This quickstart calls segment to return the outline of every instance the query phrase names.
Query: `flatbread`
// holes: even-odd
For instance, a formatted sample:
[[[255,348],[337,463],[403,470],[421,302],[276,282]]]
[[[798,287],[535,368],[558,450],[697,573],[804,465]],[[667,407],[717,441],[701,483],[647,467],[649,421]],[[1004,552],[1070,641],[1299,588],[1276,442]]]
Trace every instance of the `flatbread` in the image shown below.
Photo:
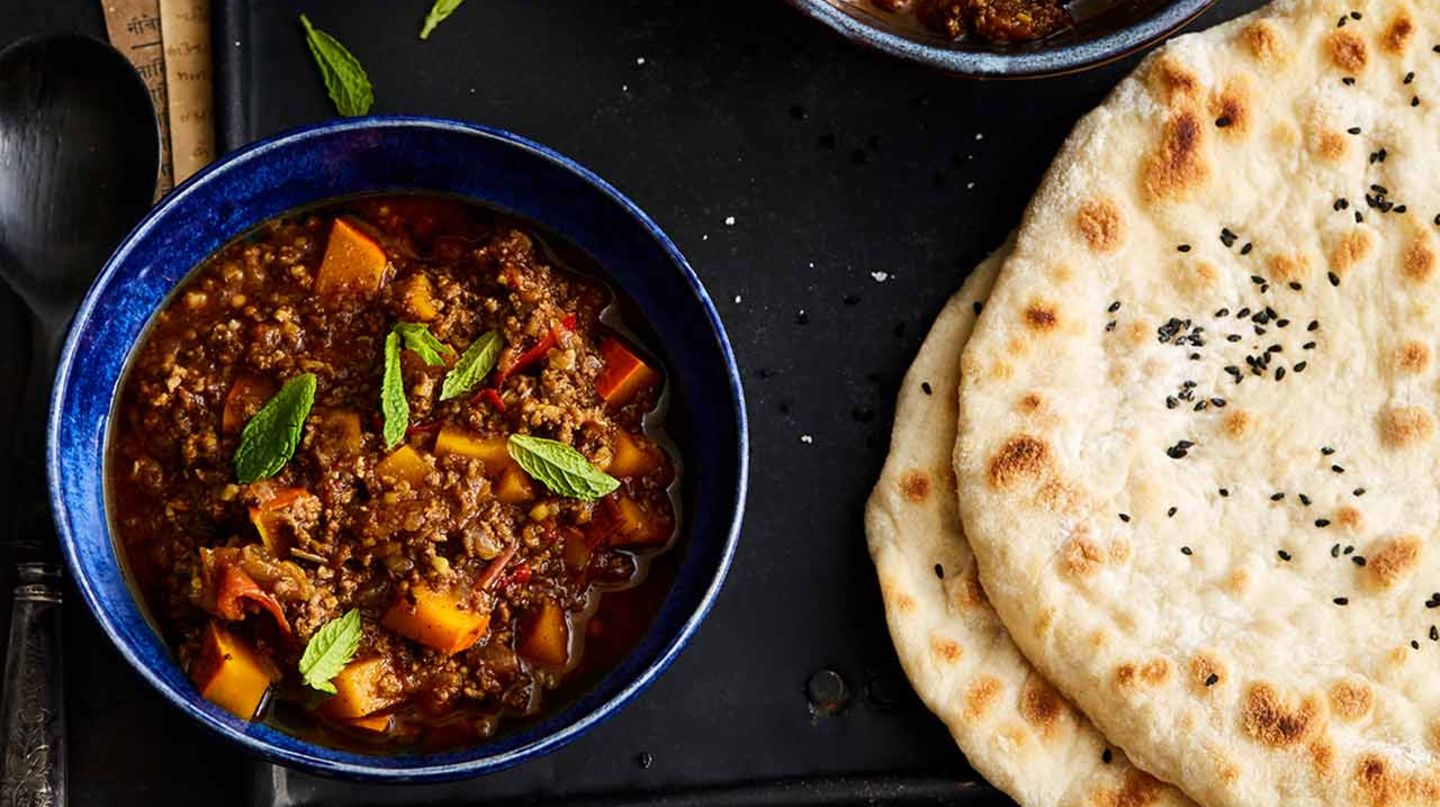
[[[889,456],[866,508],[866,538],[879,575],[891,635],[903,666],[921,699],[945,723],[973,766],[1025,807],[1191,805],[1183,795],[1133,767],[1025,661],[989,605],[977,579],[974,560],[960,528],[950,457],[955,435],[958,356],[998,270],[1002,255],[999,251],[979,266],[940,313],[901,386]]]
[[[1440,52],[1440,3],[1288,0],[1197,35],[1181,37],[1148,58],[1073,132],[1039,190],[963,358],[957,470],[964,527],[979,560],[985,590],[1025,655],[1142,767],[1212,805],[1440,804],[1440,444],[1435,433],[1440,387],[1434,353],[1440,345]]]

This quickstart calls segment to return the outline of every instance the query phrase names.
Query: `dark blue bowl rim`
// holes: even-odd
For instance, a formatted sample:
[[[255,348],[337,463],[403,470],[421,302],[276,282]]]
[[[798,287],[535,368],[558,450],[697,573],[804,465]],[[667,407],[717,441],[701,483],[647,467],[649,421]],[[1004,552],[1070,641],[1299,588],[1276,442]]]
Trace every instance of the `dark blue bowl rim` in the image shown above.
[[[1085,42],[1025,50],[969,51],[924,44],[868,24],[825,0],[788,0],[800,11],[853,41],[904,59],[973,78],[1030,78],[1059,75],[1093,68],[1128,55],[1164,37],[1188,23],[1212,5],[1216,0],[1175,0],[1140,21]]]
[[[706,289],[676,245],[644,211],[612,185],[572,159],[544,145],[499,128],[458,120],[426,116],[388,115],[335,120],[292,129],[249,144],[202,169],[169,194],[129,232],[101,270],[76,312],[60,355],[51,398],[47,430],[46,466],[50,501],[63,553],[75,584],[92,614],[125,660],[164,697],[194,721],[247,750],[274,761],[318,774],[362,780],[398,782],[443,781],[495,772],[556,749],[590,730],[632,700],[669,667],[709,613],[727,576],[738,544],[748,486],[749,462],[748,417],[737,363],[723,323]],[[673,266],[680,271],[705,311],[712,334],[723,356],[738,438],[736,489],[720,561],[701,599],[658,657],[608,700],[563,728],[500,754],[485,754],[483,744],[465,752],[476,756],[438,765],[423,762],[431,757],[415,756],[416,766],[384,767],[365,763],[368,757],[293,739],[307,751],[298,751],[264,742],[213,716],[192,702],[193,695],[177,691],[149,669],[146,662],[119,636],[113,616],[105,611],[102,598],[81,569],[75,548],[80,539],[72,528],[60,479],[60,453],[56,436],[62,427],[62,412],[80,334],[91,317],[100,295],[129,257],[137,241],[197,186],[224,172],[240,170],[272,150],[312,138],[322,138],[335,133],[378,128],[436,129],[500,140],[573,173],[623,207],[661,247]]]

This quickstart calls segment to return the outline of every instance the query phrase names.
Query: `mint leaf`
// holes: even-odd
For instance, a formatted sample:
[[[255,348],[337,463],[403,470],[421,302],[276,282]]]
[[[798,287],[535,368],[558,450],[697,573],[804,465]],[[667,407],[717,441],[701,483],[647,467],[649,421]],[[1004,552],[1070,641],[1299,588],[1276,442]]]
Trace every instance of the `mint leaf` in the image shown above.
[[[299,18],[305,32],[307,45],[321,73],[328,93],[338,112],[344,116],[356,116],[368,114],[373,102],[373,89],[367,74],[360,62],[339,41],[329,34],[314,27],[305,15],[301,14]]]
[[[401,336],[393,329],[386,337],[384,348],[384,364],[381,391],[381,407],[384,420],[382,432],[387,449],[392,449],[404,440],[409,423],[409,409],[401,371],[400,350]]]
[[[616,490],[621,482],[596,468],[586,457],[569,445],[553,440],[528,435],[516,434],[510,436],[507,442],[507,452],[525,472],[542,483],[555,494],[571,498],[590,500],[600,498]]]
[[[456,10],[462,4],[463,0],[436,0],[426,17],[419,35],[419,39],[426,40],[435,28]]]
[[[440,400],[444,401],[465,394],[478,385],[496,364],[503,342],[499,332],[491,331],[481,335],[465,350],[443,380]]]
[[[234,460],[237,481],[246,484],[276,475],[291,458],[300,441],[305,421],[313,405],[316,388],[316,376],[306,373],[290,379],[244,426]]]
[[[362,636],[361,613],[353,608],[340,618],[330,620],[311,637],[298,664],[298,668],[304,683],[314,689],[332,694],[337,692],[331,681],[355,656]]]
[[[439,366],[445,364],[445,354],[453,354],[453,350],[441,342],[428,331],[428,327],[422,323],[399,323],[394,327],[394,331],[399,334],[402,339],[405,348],[415,352],[430,366]]]

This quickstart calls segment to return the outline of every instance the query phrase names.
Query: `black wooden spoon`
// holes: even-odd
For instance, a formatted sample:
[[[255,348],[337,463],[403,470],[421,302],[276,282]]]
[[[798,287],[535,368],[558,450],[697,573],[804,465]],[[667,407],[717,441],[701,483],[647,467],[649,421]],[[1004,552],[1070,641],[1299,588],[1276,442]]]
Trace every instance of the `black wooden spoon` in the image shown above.
[[[47,502],[43,459],[48,403],[59,347],[72,313],[107,256],[153,201],[159,165],[159,133],[148,89],[125,57],[106,43],[77,35],[57,34],[24,39],[0,52],[0,275],[26,304],[32,316],[32,362],[20,418],[12,425],[17,466],[16,523],[0,525],[0,561],[16,564],[18,578],[4,674],[0,729],[4,752],[0,791],[0,807],[65,804],[65,752],[60,627],[59,551]]]

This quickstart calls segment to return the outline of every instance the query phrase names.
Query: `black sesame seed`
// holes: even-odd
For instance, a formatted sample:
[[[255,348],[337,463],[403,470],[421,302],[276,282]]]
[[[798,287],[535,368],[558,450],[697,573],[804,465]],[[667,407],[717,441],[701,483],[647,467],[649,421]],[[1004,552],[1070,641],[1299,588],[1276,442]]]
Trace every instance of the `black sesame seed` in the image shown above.
[[[1125,513],[1119,513],[1118,515],[1121,521],[1127,523],[1131,520],[1129,515]]]
[[[1262,285],[1266,282],[1264,278],[1257,275],[1252,275],[1251,278],[1252,282],[1258,285]]]
[[[1340,465],[1336,464],[1331,466],[1331,469],[1334,473],[1341,474],[1345,473],[1345,469]]]
[[[1121,306],[1121,302],[1117,300],[1111,303],[1107,309],[1108,313],[1113,313],[1119,310]]]
[[[1178,442],[1174,445],[1166,449],[1166,455],[1173,459],[1181,459],[1187,456],[1189,448],[1194,444],[1183,440]]]
[[[1394,207],[1392,212],[1398,214],[1402,214],[1406,212],[1408,206],[1401,204]]]
[[[1251,311],[1248,307],[1244,307],[1236,313],[1237,318],[1244,319],[1250,316]]]
[[[1227,404],[1226,399],[1215,397],[1217,398],[1211,398],[1210,401],[1211,405],[1217,408],[1224,408]]]
[[[921,387],[924,394],[928,396],[933,394],[933,388],[927,380],[926,382],[922,382]]]
[[[1315,526],[1319,528],[1323,528],[1328,527],[1331,522],[1327,519],[1322,518],[1314,521]]]
[[[1208,401],[1201,400],[1194,405],[1193,411],[1202,411],[1208,407]]]
[[[1217,318],[1222,318],[1228,316],[1230,312],[1228,308],[1221,308],[1215,312],[1214,316]]]
[[[1419,650],[1419,642],[1416,640],[1412,640],[1410,643],[1412,649]]]
[[[1337,287],[1340,285],[1340,278],[1333,271],[1328,273],[1328,280],[1332,286]]]
[[[1233,334],[1226,337],[1227,341],[1232,342],[1232,343],[1241,341],[1243,337],[1237,334]]]
[[[1416,96],[1412,96],[1410,103],[1410,107],[1417,107],[1420,103],[1420,99]]]
[[[1356,78],[1347,76],[1342,78],[1342,82],[1347,86],[1353,86],[1356,82]]]
[[[1429,637],[1431,641],[1440,641],[1440,628],[1434,625],[1432,625],[1429,630]]]
[[[1332,558],[1339,558],[1340,556],[1341,547],[1338,543],[1333,545],[1330,551]]]
[[[1352,127],[1346,130],[1350,135],[1359,135],[1362,131],[1360,127]]]
[[[1173,518],[1179,508],[1172,506],[1167,511],[1167,517]]]
[[[1193,550],[1188,546],[1182,546],[1181,553],[1187,556],[1193,555]]]
[[[1336,597],[1333,601],[1336,605],[1343,606],[1348,605],[1349,600],[1345,597]]]
[[[1337,28],[1342,28],[1347,24],[1347,19],[1345,16],[1341,16],[1337,22]]]
[[[1223,487],[1218,489],[1218,492],[1221,497],[1228,497],[1229,493],[1228,489]]]
[[[1303,287],[1301,283],[1297,281],[1291,281],[1288,285],[1290,289],[1297,291],[1301,291]]]
[[[1230,118],[1226,116],[1220,116],[1215,121],[1215,126],[1221,128],[1225,128],[1231,125],[1232,122]]]
[[[936,577],[940,579],[944,579],[944,571],[943,566],[939,563],[934,564],[934,572]]]
[[[1302,344],[1302,349],[1307,350],[1311,350],[1315,348],[1317,343],[1313,341]]]
[[[1291,560],[1292,558],[1291,554],[1284,550],[1280,550],[1276,553],[1280,559],[1287,562]]]
[[[1413,71],[1411,72],[1407,72],[1403,79],[1403,83],[1408,85],[1413,82],[1415,75]]]
[[[1351,11],[1349,15],[1351,18],[1357,21],[1362,18],[1362,14],[1357,11]]]
[[[1357,487],[1351,492],[1355,497],[1359,497],[1364,495],[1366,491],[1364,487]]]
[[[1205,678],[1205,687],[1213,687],[1219,680],[1218,674],[1212,673]]]
[[[1366,566],[1366,559],[1362,556],[1356,555],[1351,557],[1352,563],[1358,566],[1362,567]]]
[[[1253,329],[1256,336],[1264,335],[1268,332],[1266,329],[1256,325]]]
[[[1103,763],[1108,764],[1112,761],[1113,757],[1111,750],[1107,748],[1103,750],[1101,757]]]
[[[1240,253],[1242,256],[1247,255],[1251,252],[1253,248],[1253,244],[1251,242],[1247,242],[1241,247]]]
[[[1167,409],[1175,409],[1178,405],[1178,400],[1173,396],[1167,396],[1165,402]]]
[[[983,308],[983,302],[977,301],[972,304],[972,309],[974,314],[979,315]]]
[[[1177,248],[1178,251],[1182,253],[1188,253],[1191,248],[1189,244],[1180,244]]]
[[[1343,554],[1348,556],[1354,552],[1355,547],[1352,545],[1348,545],[1343,549]]]
[[[1307,361],[1301,361],[1292,366],[1292,370],[1297,373],[1304,371],[1308,365]]]
[[[1273,501],[1278,501],[1282,500],[1285,496],[1285,492],[1278,492],[1271,495],[1270,499]]]
[[[1342,198],[1337,198],[1333,205],[1333,209],[1338,212],[1348,208],[1349,204],[1345,198],[1341,197]]]
[[[1321,455],[1328,456],[1332,455],[1336,452],[1332,447],[1326,446],[1320,449]]]
[[[1113,320],[1107,323],[1104,330],[1107,332],[1111,332],[1115,329],[1117,322]]]
[[[1303,505],[1308,507],[1311,503],[1311,499],[1304,493],[1297,495]]]
[[[1274,375],[1275,380],[1280,382],[1284,378],[1286,371],[1285,367],[1281,366],[1281,367],[1276,368]]]
[[[1354,213],[1354,218],[1356,223],[1364,223],[1364,218],[1360,210],[1356,210]]]

